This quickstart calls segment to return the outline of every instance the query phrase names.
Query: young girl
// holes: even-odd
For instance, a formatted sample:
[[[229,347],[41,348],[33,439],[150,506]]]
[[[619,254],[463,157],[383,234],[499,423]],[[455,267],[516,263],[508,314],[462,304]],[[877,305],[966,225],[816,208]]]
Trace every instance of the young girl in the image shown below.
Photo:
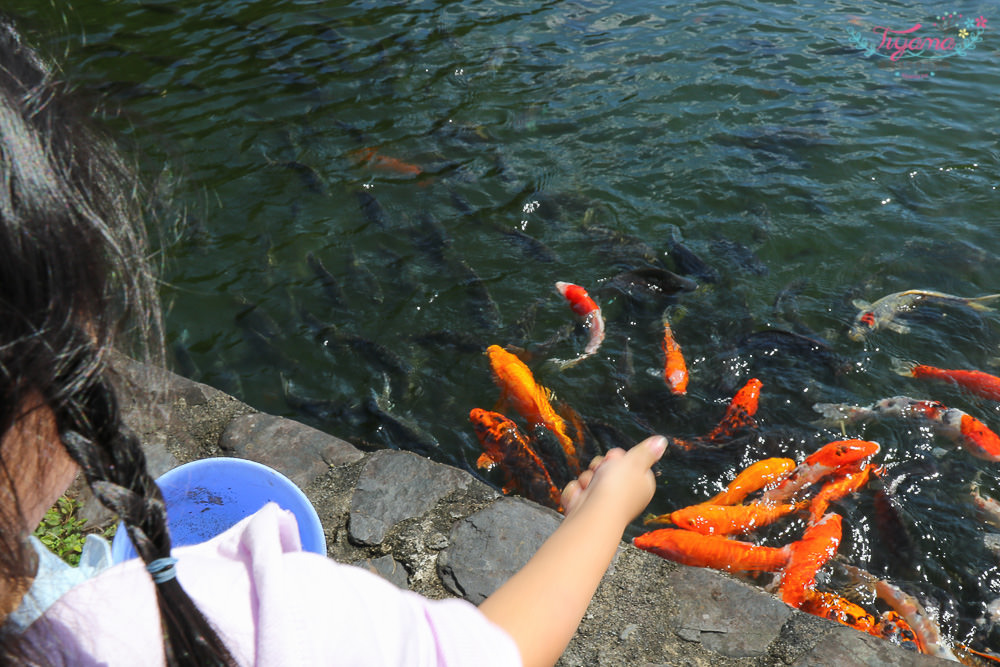
[[[612,450],[566,487],[562,497],[566,519],[525,566],[478,607],[458,599],[433,601],[397,588],[366,571],[301,551],[294,518],[271,504],[208,543],[172,550],[162,497],[146,468],[139,442],[123,425],[108,377],[111,348],[145,359],[159,360],[160,320],[153,277],[145,261],[142,194],[113,147],[76,113],[49,65],[27,46],[10,21],[0,17],[0,620],[18,608],[35,575],[38,560],[27,540],[47,510],[81,471],[96,497],[120,516],[141,559],[115,566],[70,589],[23,632],[4,625],[0,639],[0,661],[4,664],[128,665],[343,664],[420,665],[552,665],[569,643],[629,523],[649,502],[655,486],[650,467],[663,453],[667,441],[651,437],[628,451]]]

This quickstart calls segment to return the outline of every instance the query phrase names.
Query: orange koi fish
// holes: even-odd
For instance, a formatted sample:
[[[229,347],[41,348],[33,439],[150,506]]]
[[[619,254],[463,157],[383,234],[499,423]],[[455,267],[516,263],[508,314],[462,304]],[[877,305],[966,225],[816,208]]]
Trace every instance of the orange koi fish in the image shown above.
[[[842,517],[835,513],[829,513],[820,520],[807,528],[800,540],[790,545],[790,556],[787,564],[783,570],[779,592],[784,602],[794,607],[800,607],[805,600],[808,592],[815,584],[815,575],[837,551],[842,537]]]
[[[995,401],[1000,401],[1000,377],[976,370],[967,370],[945,369],[927,365],[904,362],[898,362],[894,365],[895,371],[904,376],[925,379],[933,379],[949,382],[958,386],[975,395]]]
[[[420,175],[423,171],[422,167],[391,157],[382,155],[378,153],[376,148],[368,147],[353,151],[349,154],[358,163],[383,171],[390,172],[400,175],[414,177]]]
[[[845,472],[827,482],[813,498],[811,502],[809,512],[810,516],[809,523],[816,523],[825,513],[830,503],[857,491],[867,483],[871,475],[881,470],[880,466],[873,464],[867,464],[858,469]]]
[[[786,477],[796,466],[795,460],[786,458],[767,458],[752,464],[739,473],[724,491],[702,503],[708,505],[731,505],[741,502],[749,495]]]
[[[960,662],[965,665],[971,665],[984,666],[1000,664],[1000,655],[982,652],[975,650],[965,644],[955,643],[954,651]]]
[[[541,424],[554,434],[559,441],[566,455],[568,464],[577,476],[581,471],[579,460],[574,443],[567,433],[565,421],[555,411],[549,401],[551,395],[548,389],[536,383],[530,369],[518,358],[497,345],[490,345],[487,350],[495,381],[502,391],[504,400],[509,400],[517,412],[527,421],[532,424]]]
[[[665,314],[662,320],[664,331],[661,346],[665,358],[663,375],[666,383],[674,395],[684,395],[689,381],[687,366],[680,347],[675,339],[670,325]]]
[[[962,446],[973,456],[990,462],[1000,462],[1000,437],[979,420],[956,408],[950,408],[937,401],[918,400],[903,395],[880,400],[870,406],[855,406],[844,404],[816,403],[813,408],[822,415],[825,421],[834,423],[870,421],[884,416],[913,420],[929,425],[938,434]]]
[[[860,606],[839,595],[833,593],[808,590],[799,609],[807,613],[839,622],[862,632],[874,634],[877,623],[875,616]]]
[[[706,435],[688,440],[673,438],[672,442],[676,446],[689,451],[702,444],[717,445],[722,444],[731,439],[740,429],[756,427],[756,423],[753,418],[758,408],[760,390],[763,384],[758,380],[752,377],[733,397],[722,419],[714,429]]]
[[[714,505],[702,504],[690,506],[650,520],[645,520],[644,523],[665,523],[662,519],[666,517],[670,523],[684,529],[707,535],[727,535],[744,533],[770,524],[804,506],[791,504],[774,505],[758,503],[744,505]]]
[[[874,442],[854,439],[831,441],[809,456],[790,473],[779,485],[768,490],[762,496],[762,502],[778,503],[783,502],[794,496],[799,492],[838,470],[856,463],[879,452],[880,446]]]
[[[484,451],[476,461],[477,468],[491,470],[498,466],[504,481],[503,488],[504,495],[516,492],[525,497],[562,512],[561,495],[540,458],[530,446],[528,439],[522,434],[515,423],[500,413],[475,408],[470,411],[469,418]]]
[[[791,547],[770,547],[729,539],[723,536],[702,534],[682,529],[663,528],[640,535],[633,539],[633,544],[637,547],[678,563],[698,567],[707,567],[731,571],[778,571],[787,564]]]
[[[589,340],[581,357],[572,361],[577,362],[581,358],[592,355],[597,351],[604,339],[605,335],[604,322],[600,308],[583,287],[575,284],[560,281],[555,283],[556,290],[566,299],[574,313],[584,318],[584,324],[589,333]]]
[[[880,578],[875,584],[876,595],[885,602],[904,619],[916,636],[916,641],[922,652],[931,655],[944,659],[959,662],[957,658],[942,637],[938,624],[926,611],[920,602],[914,597],[904,592],[899,588]]]

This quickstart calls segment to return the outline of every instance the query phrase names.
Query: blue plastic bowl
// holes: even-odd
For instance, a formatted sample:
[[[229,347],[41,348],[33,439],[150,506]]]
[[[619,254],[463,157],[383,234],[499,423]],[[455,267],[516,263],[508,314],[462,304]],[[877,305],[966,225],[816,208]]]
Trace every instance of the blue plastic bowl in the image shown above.
[[[244,459],[224,457],[217,457],[194,461],[174,468],[156,480],[166,502],[169,529],[174,547],[202,543],[223,532],[272,501],[296,516],[303,550],[326,555],[326,543],[321,523],[315,509],[303,493],[291,480],[268,466]],[[123,524],[119,523],[118,529],[112,543],[112,561],[116,564],[138,556]]]

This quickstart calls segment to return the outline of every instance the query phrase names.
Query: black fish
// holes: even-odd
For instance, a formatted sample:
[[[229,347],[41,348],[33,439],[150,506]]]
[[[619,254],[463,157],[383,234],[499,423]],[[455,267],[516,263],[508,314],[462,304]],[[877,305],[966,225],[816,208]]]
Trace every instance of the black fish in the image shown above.
[[[349,249],[347,268],[349,273],[348,277],[353,291],[364,296],[366,300],[372,300],[379,304],[383,303],[384,297],[381,286],[376,277],[366,264],[360,262],[352,245]]]
[[[306,189],[317,194],[321,194],[325,193],[326,188],[325,184],[319,174],[313,167],[298,161],[293,160],[276,164],[281,167],[295,172]]]
[[[696,282],[665,269],[654,266],[648,266],[620,273],[607,281],[603,286],[613,288],[628,294],[634,294],[634,289],[655,296],[667,296],[682,292],[691,292],[696,290],[698,286]]]
[[[413,371],[412,365],[393,351],[383,345],[359,335],[343,333],[334,324],[327,324],[316,337],[325,347],[333,343],[343,347],[348,347],[359,354],[369,363],[395,377],[408,377]]]
[[[698,278],[705,282],[714,283],[719,282],[719,275],[717,271],[706,263],[679,239],[672,238],[668,254],[678,272]]]
[[[848,372],[852,366],[850,360],[837,354],[824,342],[804,335],[781,329],[769,329],[745,335],[737,341],[736,346],[740,352],[759,351],[768,356],[772,356],[777,353],[789,353],[802,358],[815,360],[838,374]]]
[[[738,266],[745,271],[760,276],[767,275],[769,271],[768,267],[756,257],[752,250],[742,244],[726,239],[717,239],[710,244],[713,252],[723,257],[729,262]]]
[[[482,339],[466,332],[444,329],[417,334],[410,337],[411,341],[424,347],[443,348],[450,348],[459,352],[476,353],[484,353],[487,345]]]
[[[401,417],[393,412],[391,403],[385,395],[377,395],[373,389],[364,404],[365,408],[378,424],[378,428],[384,435],[389,445],[402,449],[428,455],[438,450],[440,445],[434,436],[409,419]]]
[[[339,282],[317,257],[310,251],[306,257],[308,266],[315,274],[323,289],[323,293],[327,297],[334,307],[341,308],[345,306],[345,294]]]
[[[382,228],[387,228],[386,215],[384,209],[375,197],[366,191],[360,190],[355,193],[364,217],[368,222],[373,223]]]
[[[486,330],[493,331],[501,325],[501,317],[499,309],[486,287],[484,282],[464,260],[458,258],[453,263],[459,274],[457,280],[467,291],[469,298],[466,303],[470,315]]]

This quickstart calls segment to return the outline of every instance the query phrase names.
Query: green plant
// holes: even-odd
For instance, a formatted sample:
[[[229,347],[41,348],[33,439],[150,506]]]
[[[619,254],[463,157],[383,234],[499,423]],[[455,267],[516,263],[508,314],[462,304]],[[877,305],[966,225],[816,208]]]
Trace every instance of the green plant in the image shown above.
[[[77,514],[81,506],[80,502],[74,498],[64,495],[48,510],[34,534],[47,548],[71,565],[78,565],[87,532],[96,532],[87,529],[86,520],[81,518]],[[108,530],[102,532],[107,537]]]

